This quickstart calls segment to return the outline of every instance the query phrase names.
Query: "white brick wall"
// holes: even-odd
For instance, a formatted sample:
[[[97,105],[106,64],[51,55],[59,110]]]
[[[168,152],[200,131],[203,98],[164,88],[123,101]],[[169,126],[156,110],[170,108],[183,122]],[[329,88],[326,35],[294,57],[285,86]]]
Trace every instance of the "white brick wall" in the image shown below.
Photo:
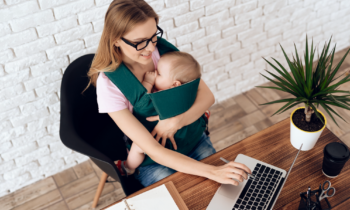
[[[62,75],[66,67],[75,59],[84,54],[95,52],[103,29],[105,12],[111,0],[0,0],[0,196],[10,193],[22,187],[73,166],[87,159],[87,158],[64,147],[58,135],[60,111],[59,94]],[[262,57],[270,59],[271,55],[280,61],[283,57],[279,46],[280,42],[290,56],[294,42],[302,54],[306,33],[318,44],[327,40],[333,35],[333,43],[337,43],[337,51],[350,45],[350,0],[192,0],[146,0],[160,16],[160,26],[164,29],[166,38],[181,50],[192,54],[201,64],[203,71],[203,77],[219,102],[267,81],[258,74],[268,67]]]

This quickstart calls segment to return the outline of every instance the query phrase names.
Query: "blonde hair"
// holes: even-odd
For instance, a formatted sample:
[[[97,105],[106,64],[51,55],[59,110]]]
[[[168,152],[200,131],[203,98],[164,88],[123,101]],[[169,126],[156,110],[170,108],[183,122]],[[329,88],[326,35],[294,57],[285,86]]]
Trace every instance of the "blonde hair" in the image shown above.
[[[113,72],[122,62],[122,54],[121,50],[114,45],[117,40],[121,39],[122,36],[130,31],[135,25],[146,22],[150,18],[154,18],[157,25],[158,24],[159,18],[151,6],[147,4],[144,0],[114,0],[110,5],[106,13],[105,18],[103,31],[101,37],[98,48],[93,60],[90,68],[87,74],[90,80],[89,83],[83,92],[91,85],[96,86],[96,82],[98,77],[98,72]]]
[[[170,66],[171,69],[170,74],[173,80],[175,80],[179,81],[183,84],[191,81],[201,77],[201,68],[199,64],[194,58],[193,56],[188,53],[184,52],[176,51],[172,51],[174,52],[169,52],[161,56],[160,60],[164,60],[161,62],[169,62]]]

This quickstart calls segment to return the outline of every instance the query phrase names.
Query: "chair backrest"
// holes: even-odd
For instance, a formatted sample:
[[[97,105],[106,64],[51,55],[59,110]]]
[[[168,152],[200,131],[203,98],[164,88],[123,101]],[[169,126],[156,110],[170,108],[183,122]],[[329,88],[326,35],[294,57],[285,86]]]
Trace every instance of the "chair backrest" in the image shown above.
[[[124,134],[122,132],[108,114],[100,114],[98,111],[96,89],[92,84],[83,94],[82,92],[86,87],[89,81],[87,75],[93,59],[94,54],[89,54],[81,57],[72,62],[67,68],[63,75],[61,87],[61,109],[60,136],[63,143],[69,148],[90,157],[102,170],[115,179],[120,181],[126,195],[128,195],[143,187],[136,179],[121,177],[114,163],[115,160],[126,160],[127,154],[123,138]]]

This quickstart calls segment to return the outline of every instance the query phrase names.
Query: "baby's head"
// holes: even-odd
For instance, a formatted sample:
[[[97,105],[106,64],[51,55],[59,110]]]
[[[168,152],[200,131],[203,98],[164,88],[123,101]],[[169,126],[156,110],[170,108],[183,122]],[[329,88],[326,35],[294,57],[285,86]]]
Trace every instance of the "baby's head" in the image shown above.
[[[186,83],[201,77],[201,72],[199,63],[194,59],[192,55],[184,52],[175,51],[173,52],[169,52],[161,56],[161,57],[158,63],[158,74],[155,81],[155,88],[159,90],[163,90],[178,86],[182,84]]]

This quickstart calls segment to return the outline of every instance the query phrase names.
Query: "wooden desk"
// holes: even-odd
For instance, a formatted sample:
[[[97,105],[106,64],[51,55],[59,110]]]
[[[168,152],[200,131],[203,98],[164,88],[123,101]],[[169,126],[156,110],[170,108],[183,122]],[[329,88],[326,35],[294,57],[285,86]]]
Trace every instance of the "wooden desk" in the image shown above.
[[[345,165],[341,173],[337,178],[331,179],[324,176],[322,172],[323,149],[329,142],[341,142],[333,133],[326,128],[323,132],[315,147],[311,150],[305,152],[301,151],[290,175],[278,199],[274,209],[297,209],[300,201],[300,192],[306,192],[308,185],[313,191],[326,180],[330,180],[333,186],[336,190],[335,196],[328,199],[334,210],[350,209],[350,161]],[[289,119],[287,119],[247,138],[209,157],[202,160],[202,162],[213,165],[224,165],[218,157],[223,157],[228,160],[234,160],[239,153],[249,156],[284,169],[288,171],[298,150],[290,144],[290,130]],[[192,210],[205,210],[220,184],[202,177],[185,174],[178,172],[158,182],[135,193],[131,196],[138,194],[170,181],[172,181],[189,209]]]

